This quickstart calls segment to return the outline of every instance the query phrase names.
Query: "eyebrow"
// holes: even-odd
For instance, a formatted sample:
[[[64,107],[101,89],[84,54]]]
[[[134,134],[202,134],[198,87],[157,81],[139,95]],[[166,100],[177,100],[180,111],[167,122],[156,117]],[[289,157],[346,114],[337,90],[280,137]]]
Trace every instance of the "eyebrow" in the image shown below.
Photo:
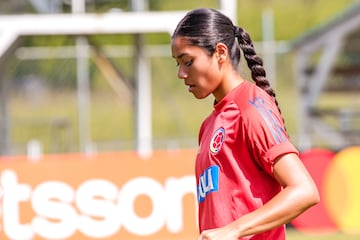
[[[189,54],[185,53],[181,53],[183,54],[179,54],[179,55],[175,57],[174,55],[173,58],[180,59],[184,56]]]

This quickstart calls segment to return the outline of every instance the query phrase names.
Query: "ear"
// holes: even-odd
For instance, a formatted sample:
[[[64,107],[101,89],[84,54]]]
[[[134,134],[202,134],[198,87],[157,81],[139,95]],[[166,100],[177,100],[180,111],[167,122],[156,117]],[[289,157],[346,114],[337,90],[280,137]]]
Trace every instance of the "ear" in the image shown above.
[[[228,50],[227,46],[223,43],[218,43],[215,48],[215,52],[217,57],[217,61],[218,59],[219,63],[221,63],[225,62],[225,61],[228,57],[229,56],[228,51]]]

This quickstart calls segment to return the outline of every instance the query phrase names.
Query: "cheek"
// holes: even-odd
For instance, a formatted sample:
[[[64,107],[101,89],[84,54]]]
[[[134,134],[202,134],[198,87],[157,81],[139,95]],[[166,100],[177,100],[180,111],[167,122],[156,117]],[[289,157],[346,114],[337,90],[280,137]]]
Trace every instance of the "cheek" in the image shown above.
[[[215,79],[210,70],[204,74],[200,76],[198,76],[197,81],[197,85],[198,87],[194,93],[195,97],[201,99],[206,97],[213,93],[217,88],[219,84],[216,77]]]
[[[195,65],[190,74],[204,92],[211,92],[216,89],[218,85],[221,78],[219,76],[219,72],[217,66],[212,60],[208,58],[205,58],[198,61],[198,62],[202,64]]]
[[[195,74],[199,77],[207,79],[207,82],[211,82],[215,80],[213,79],[216,78],[217,72],[216,66],[210,61],[207,59],[203,59],[205,60],[201,61],[201,64],[196,66],[196,70],[194,71],[194,75]]]
[[[197,72],[194,76],[196,79],[197,84],[199,87],[200,85],[203,90],[210,89],[213,81],[211,73],[210,73],[206,71],[202,72]]]
[[[205,69],[204,70],[202,74],[202,80],[204,84],[206,84],[209,89],[213,89],[216,88],[219,83],[220,78],[217,70],[213,67],[209,67]]]

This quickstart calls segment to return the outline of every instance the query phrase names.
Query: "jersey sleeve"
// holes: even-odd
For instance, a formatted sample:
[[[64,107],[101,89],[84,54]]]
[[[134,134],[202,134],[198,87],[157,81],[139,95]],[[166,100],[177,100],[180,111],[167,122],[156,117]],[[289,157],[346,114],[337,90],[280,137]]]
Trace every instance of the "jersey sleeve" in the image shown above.
[[[267,96],[262,96],[260,95],[249,99],[242,115],[241,127],[248,147],[248,150],[256,162],[267,172],[273,176],[273,167],[277,158],[282,155],[289,153],[294,153],[298,154],[297,150],[290,141],[287,133],[285,129],[283,120],[279,111],[273,100]]]

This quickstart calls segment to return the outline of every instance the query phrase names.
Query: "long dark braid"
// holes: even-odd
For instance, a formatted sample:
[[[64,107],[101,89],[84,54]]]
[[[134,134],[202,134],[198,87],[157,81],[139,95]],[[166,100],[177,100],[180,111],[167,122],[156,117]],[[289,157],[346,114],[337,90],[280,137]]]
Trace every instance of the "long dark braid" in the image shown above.
[[[252,41],[249,34],[242,28],[234,25],[234,32],[235,36],[238,40],[239,45],[243,53],[248,66],[251,71],[251,75],[257,86],[258,86],[269,94],[273,98],[280,113],[281,112],[276,96],[274,89],[270,85],[270,83],[266,77],[266,72],[263,66],[263,62],[261,58],[257,55]]]

